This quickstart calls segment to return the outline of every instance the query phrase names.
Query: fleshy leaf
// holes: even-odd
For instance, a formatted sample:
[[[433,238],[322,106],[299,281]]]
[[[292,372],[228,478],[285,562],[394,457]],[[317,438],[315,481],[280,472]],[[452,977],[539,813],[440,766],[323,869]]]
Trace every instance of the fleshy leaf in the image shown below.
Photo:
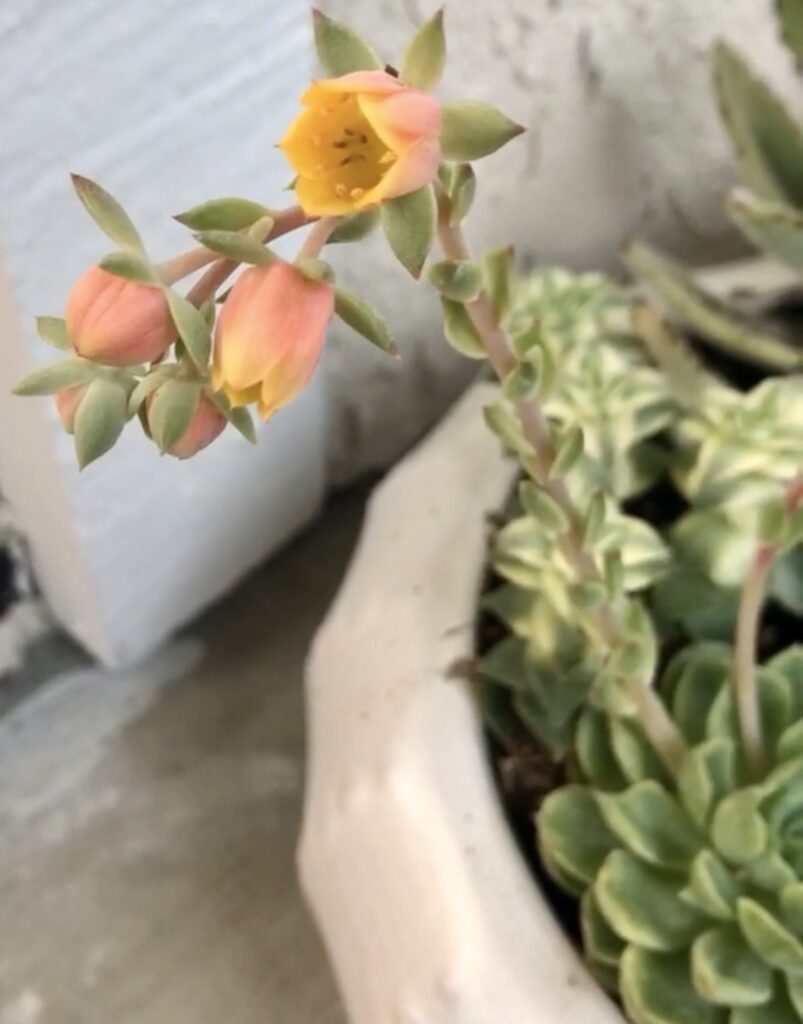
[[[776,13],[780,26],[783,39],[799,66],[803,61],[803,3],[799,0],[776,0]]]
[[[479,334],[472,321],[470,316],[463,303],[443,297],[441,299],[443,317],[444,335],[449,344],[462,355],[471,359],[485,359],[487,355]]]
[[[723,121],[730,134],[744,176],[750,186],[764,198],[786,202],[795,207],[803,207],[803,183],[800,172],[803,165],[803,134],[798,124],[772,90],[756,76],[744,58],[733,47],[721,42],[715,48],[713,54],[714,77]]]
[[[464,100],[444,104],[442,109],[443,119],[441,135],[441,145],[444,156],[448,159],[465,162],[482,158],[493,153],[524,131],[523,127],[515,123],[490,104],[478,101]]]
[[[625,945],[621,938],[611,929],[598,907],[592,890],[588,889],[583,895],[581,902],[581,915],[580,920],[584,951],[594,961],[612,966],[618,965]]]
[[[446,57],[446,43],[443,22],[443,8],[439,8],[432,17],[419,28],[410,41],[401,60],[400,77],[404,83],[414,88],[430,91],[437,85],[441,77]]]
[[[475,300],[482,287],[482,277],[479,267],[470,260],[446,260],[435,263],[430,267],[428,275],[430,283],[445,297],[454,301],[463,303]]]
[[[104,270],[123,279],[146,285],[153,285],[158,284],[158,278],[154,269],[146,258],[138,253],[129,251],[112,252],[101,259],[98,265]]]
[[[612,749],[621,770],[631,784],[647,779],[654,779],[660,782],[667,782],[666,769],[637,726],[629,721],[611,717],[609,726]]]
[[[607,826],[630,851],[649,864],[668,869],[686,869],[700,848],[702,837],[678,802],[658,783],[652,780],[645,780],[618,794],[595,794],[597,805]]]
[[[627,782],[612,751],[608,733],[607,715],[591,707],[586,707],[579,717],[575,734],[575,750],[584,775],[596,789],[606,791],[617,791],[623,788]]]
[[[773,1000],[761,1006],[749,1008],[735,1008],[730,1015],[728,1024],[800,1024],[801,1017],[796,1013],[786,994],[778,987]]]
[[[511,246],[486,251],[482,257],[482,272],[485,284],[485,289],[491,301],[497,321],[502,323],[510,310],[514,295],[514,275],[513,250]]]
[[[259,266],[275,262],[276,256],[256,238],[235,231],[217,230],[208,230],[196,233],[196,237],[200,244],[214,252],[238,262]]]
[[[236,407],[229,410],[227,417],[229,421],[242,436],[251,444],[256,444],[257,440],[253,419],[249,410],[244,407]]]
[[[239,232],[250,227],[258,221],[270,215],[272,211],[260,203],[234,197],[222,197],[205,202],[175,216],[176,221],[196,232],[213,231]]]
[[[620,989],[626,1012],[634,1024],[723,1024],[719,1009],[706,1002],[695,992],[690,979],[687,954],[683,953],[669,955],[650,952],[636,947],[629,947],[623,956],[620,968]]]
[[[734,877],[729,870],[710,849],[703,849],[697,855],[692,863],[689,873],[689,884],[681,893],[681,898],[714,919],[728,921],[733,920],[736,915],[736,903],[741,891]]]
[[[397,355],[397,349],[386,321],[365,299],[351,291],[339,287],[335,289],[335,312],[342,321],[385,353]]]
[[[655,951],[671,951],[683,948],[698,934],[703,919],[698,911],[680,899],[677,876],[646,865],[626,850],[616,849],[607,857],[594,882],[594,892],[601,911],[613,930],[628,943]]]
[[[736,189],[729,194],[726,205],[731,216],[738,227],[758,248],[798,271],[803,270],[803,212],[784,204],[759,198],[743,189]]]
[[[470,164],[466,163],[454,165],[449,186],[449,194],[451,205],[449,216],[449,222],[451,226],[456,226],[464,220],[472,206],[476,191],[476,176]]]
[[[756,788],[739,790],[725,797],[717,807],[712,820],[711,835],[715,847],[725,860],[737,865],[744,864],[761,855],[766,847],[769,838],[766,822],[759,812],[760,794]]]
[[[73,185],[79,198],[91,216],[106,235],[122,248],[140,253],[144,252],[143,243],[136,229],[118,201],[96,183],[82,175],[72,174]]]
[[[586,886],[593,882],[601,866],[616,845],[616,839],[608,830],[597,808],[591,792],[585,787],[570,784],[550,793],[542,804],[537,820],[540,847],[548,853],[548,860],[559,865],[562,872]]]
[[[724,925],[706,931],[696,939],[692,946],[691,956],[692,978],[694,986],[700,996],[710,1003],[721,1006],[757,1006],[767,1003],[773,994],[773,975],[771,969],[745,943],[736,927],[732,925]]]
[[[382,63],[372,48],[356,33],[348,27],[313,8],[313,21],[315,45],[320,64],[331,77],[341,76],[352,71],[382,69]]]
[[[59,350],[68,351],[72,348],[68,334],[65,319],[46,316],[38,316],[36,320],[37,331],[41,339]]]
[[[127,419],[127,395],[124,387],[120,383],[99,377],[89,384],[76,413],[74,423],[74,440],[79,467],[83,469],[111,449],[119,437]]]
[[[343,218],[336,226],[327,240],[327,245],[358,241],[370,234],[380,222],[380,211],[377,207]]]
[[[171,314],[179,335],[195,365],[201,370],[205,370],[208,364],[211,348],[211,333],[209,325],[202,313],[191,303],[186,298],[171,290],[167,290],[166,295]]]
[[[795,974],[803,974],[803,944],[766,909],[754,900],[744,897],[738,901],[737,910],[740,927],[746,939],[755,952],[768,964],[775,968]]]
[[[52,394],[63,389],[74,387],[89,381],[98,374],[99,368],[97,364],[79,357],[73,357],[36,370],[23,379],[14,389],[14,394],[21,396],[39,396]]]
[[[737,763],[735,742],[727,737],[716,737],[693,746],[684,759],[679,772],[677,782],[678,793],[683,804],[699,827],[707,828],[714,809],[723,798],[733,791],[736,784],[736,769]]]
[[[163,453],[182,438],[191,423],[200,398],[200,385],[174,379],[168,379],[156,392],[150,404],[148,412],[148,422],[153,439]]]
[[[434,190],[430,184],[418,190],[383,204],[381,211],[382,226],[393,253],[402,264],[415,278],[419,277],[431,247],[435,234],[437,211]]]

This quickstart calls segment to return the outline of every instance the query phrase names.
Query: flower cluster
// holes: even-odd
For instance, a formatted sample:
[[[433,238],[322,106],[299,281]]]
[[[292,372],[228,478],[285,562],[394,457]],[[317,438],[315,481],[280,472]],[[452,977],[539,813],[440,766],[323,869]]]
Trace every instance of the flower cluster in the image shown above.
[[[444,65],[445,47],[442,12],[438,12],[412,37],[397,71],[385,66],[368,44],[347,27],[314,10],[315,44],[328,77],[313,81],[301,98],[302,108],[279,144],[295,174],[292,185],[297,205],[280,211],[246,199],[213,199],[176,217],[194,232],[199,247],[157,264],[150,260],[138,232],[118,202],[93,181],[74,175],[75,190],[91,216],[118,248],[79,278],[68,297],[64,319],[40,317],[39,334],[69,356],[29,376],[16,389],[22,395],[52,394],[64,429],[73,435],[81,468],[113,447],[128,420],[136,418],[161,451],[182,458],[192,457],[216,439],[230,422],[251,441],[255,437],[248,407],[267,420],[305,388],[319,363],[329,323],[335,315],[386,353],[396,355],[396,346],[383,319],[364,298],[338,286],[321,253],[325,245],[357,241],[381,223],[393,252],[414,276],[419,276],[434,239],[439,210],[465,216],[474,190],[470,161],[494,152],[522,130],[490,105],[471,101],[442,103],[432,95]],[[293,260],[282,259],[269,248],[271,240],[301,229],[309,229]],[[183,295],[176,284],[203,271]],[[239,268],[244,268],[227,292],[223,284]]]

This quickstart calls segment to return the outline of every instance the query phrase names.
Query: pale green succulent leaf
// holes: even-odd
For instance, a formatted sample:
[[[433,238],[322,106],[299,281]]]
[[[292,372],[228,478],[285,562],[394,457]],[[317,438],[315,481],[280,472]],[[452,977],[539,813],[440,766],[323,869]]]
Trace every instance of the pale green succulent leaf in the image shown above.
[[[802,1017],[798,1009],[797,1013],[787,994],[780,987],[776,987],[775,995],[771,1001],[759,1007],[745,1007],[735,1008],[730,1015],[728,1024],[800,1024]]]
[[[759,810],[761,798],[760,792],[755,788],[747,788],[732,793],[721,800],[714,813],[711,824],[711,838],[717,851],[727,862],[737,865],[745,864],[761,855],[766,850],[769,837],[767,825]]]
[[[356,242],[368,236],[380,224],[380,211],[377,207],[342,218],[338,223],[327,240],[327,245]]]
[[[778,97],[753,71],[744,57],[734,48],[723,42],[715,47],[713,54],[714,78],[723,121],[730,134],[743,175],[750,186],[763,198],[786,202],[795,207],[803,207],[803,182],[800,177],[803,166],[803,134],[797,121]]]
[[[683,805],[699,828],[707,828],[715,808],[724,797],[734,790],[736,784],[737,754],[735,742],[727,737],[714,737],[691,748],[682,762],[677,779],[678,794]]]
[[[210,229],[197,232],[195,236],[200,244],[213,252],[239,263],[244,263],[256,266],[264,266],[276,261],[276,256],[258,239],[246,233],[216,229]]]
[[[742,871],[742,876],[745,882],[756,888],[764,890],[771,894],[775,894],[796,881],[797,877],[795,872],[779,853],[773,850],[769,850],[746,864]]]
[[[199,309],[178,293],[168,289],[166,295],[171,315],[183,344],[196,366],[203,371],[208,365],[212,342],[210,326]]]
[[[633,1024],[724,1024],[720,1010],[701,998],[693,988],[690,977],[687,953],[662,954],[631,946],[624,953],[620,968],[619,986],[626,1012]]]
[[[598,790],[616,792],[626,787],[627,781],[613,753],[608,730],[608,717],[602,712],[590,706],[583,709],[577,723],[574,740],[575,751],[585,778]]]
[[[598,907],[592,889],[588,889],[582,896],[580,922],[584,951],[593,961],[613,967],[617,967],[626,944],[611,928]]]
[[[568,785],[552,792],[545,799],[538,814],[538,829],[539,845],[542,851],[546,851],[549,859],[585,887],[593,883],[601,866],[617,843],[615,837],[607,828],[598,810],[590,790],[580,785]]]
[[[37,331],[41,339],[61,351],[68,351],[72,348],[65,320],[60,318],[45,316],[38,316],[36,320]]]
[[[117,200],[95,182],[81,175],[72,174],[72,182],[77,194],[87,211],[105,234],[121,248],[144,255],[144,248],[141,238],[129,217]]]
[[[499,684],[516,689],[527,689],[527,680],[524,657],[525,649],[525,642],[518,636],[507,636],[497,643],[486,653],[482,656],[477,665],[477,671],[483,676]]]
[[[180,440],[189,428],[200,400],[200,384],[168,378],[156,391],[150,403],[148,411],[148,422],[153,439],[160,451],[165,452]]]
[[[682,669],[674,682],[671,698],[672,715],[690,743],[699,743],[705,736],[705,724],[712,705],[730,676],[732,661],[732,650],[724,645],[705,644],[687,650]],[[667,672],[661,685],[663,693],[667,692]]]
[[[442,113],[441,147],[444,157],[450,160],[466,162],[482,158],[495,152],[522,132],[523,128],[508,118],[492,105],[480,101],[460,100],[443,104]]]
[[[444,335],[448,343],[458,352],[467,358],[480,360],[488,358],[480,335],[475,326],[464,304],[445,297],[441,298],[444,331]]]
[[[799,66],[803,60],[803,3],[799,0],[775,0],[776,15],[779,23],[783,40]]]
[[[115,381],[103,378],[97,378],[90,382],[76,412],[73,430],[76,454],[79,466],[82,470],[111,449],[120,436],[127,418],[127,393],[125,387]]]
[[[694,941],[691,951],[691,967],[693,984],[698,994],[709,1003],[719,1006],[735,1007],[740,1006],[758,1006],[767,1003],[773,994],[773,973],[769,966],[752,951],[734,925],[722,925],[705,931]]]
[[[249,228],[259,221],[271,215],[272,211],[268,207],[250,200],[234,197],[222,197],[207,201],[175,216],[176,221],[196,232],[211,231],[238,232]]]
[[[91,380],[101,372],[97,364],[79,357],[71,357],[35,370],[15,386],[14,393],[19,396],[41,396],[53,394],[61,390],[78,386]]]
[[[149,286],[158,285],[159,281],[156,272],[146,257],[136,252],[128,251],[120,251],[111,253],[103,257],[98,264],[102,269],[111,274],[133,282]]]
[[[405,49],[400,66],[400,78],[406,84],[414,88],[429,91],[437,85],[442,75],[446,57],[446,42],[443,23],[443,8],[439,8],[415,33]]]
[[[652,951],[667,952],[680,949],[688,945],[698,933],[704,919],[697,910],[681,899],[678,876],[645,864],[634,855],[622,849],[616,849],[608,855],[594,882],[594,893],[601,911],[611,927],[626,942]]]
[[[726,206],[733,220],[742,233],[760,249],[797,271],[803,270],[803,213],[799,210],[781,203],[760,198],[743,189],[736,189],[729,194]]]
[[[700,851],[693,860],[689,873],[689,881],[687,886],[681,893],[681,897],[706,915],[716,920],[729,921],[734,920],[736,915],[736,902],[742,891],[733,874],[711,850],[707,848]]]
[[[656,753],[645,739],[643,734],[636,724],[626,719],[611,718],[609,725],[611,745],[616,761],[629,783],[633,784],[646,780],[653,780],[664,783],[668,782],[667,770]]]
[[[374,51],[359,35],[346,25],[329,17],[313,7],[313,21],[315,48],[322,67],[332,77],[341,76],[353,71],[382,69],[383,64]]]
[[[373,306],[361,296],[338,285],[335,289],[335,313],[345,323],[355,331],[382,351],[391,355],[397,354],[397,349],[387,322]]]
[[[765,962],[776,969],[796,974],[803,974],[803,943],[763,906],[754,900],[744,896],[738,901],[737,910],[740,928],[750,946]]]
[[[384,233],[395,256],[414,278],[419,277],[434,240],[437,217],[437,207],[433,187],[429,185],[388,202],[381,207],[381,220]]]
[[[646,863],[662,868],[677,870],[686,870],[701,846],[703,837],[680,804],[663,786],[653,780],[644,780],[617,794],[594,793],[597,805],[608,828],[617,836],[624,846]]]

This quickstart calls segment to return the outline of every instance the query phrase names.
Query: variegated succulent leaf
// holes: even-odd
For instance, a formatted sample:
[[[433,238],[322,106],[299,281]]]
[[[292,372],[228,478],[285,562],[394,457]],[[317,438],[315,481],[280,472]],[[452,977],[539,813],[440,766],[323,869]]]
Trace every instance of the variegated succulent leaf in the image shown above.
[[[750,780],[741,751],[730,684],[733,653],[726,644],[700,643],[685,647],[664,669],[659,687],[663,701],[690,746],[676,778],[671,779],[640,731],[638,724],[585,705],[579,716],[573,739],[581,780],[552,792],[538,812],[537,825],[543,864],[557,883],[580,899],[584,952],[595,975],[618,992],[632,1024],[803,1022],[803,651],[803,645],[791,646],[762,666],[758,675],[761,712],[771,756],[770,767],[759,781]]]

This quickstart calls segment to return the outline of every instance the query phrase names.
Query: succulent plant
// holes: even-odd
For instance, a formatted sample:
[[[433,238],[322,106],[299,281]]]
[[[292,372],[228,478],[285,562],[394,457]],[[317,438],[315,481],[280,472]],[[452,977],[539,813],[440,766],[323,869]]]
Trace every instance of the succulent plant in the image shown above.
[[[795,282],[803,269],[803,125],[772,90],[756,75],[745,58],[731,46],[720,42],[711,53],[715,88],[723,122],[733,145],[745,187],[732,191],[725,205],[737,227],[754,245],[792,270],[791,282]],[[803,371],[803,349],[798,335],[762,314],[724,302],[700,286],[679,263],[641,243],[634,243],[624,255],[630,269],[650,287],[673,318],[714,347],[737,359],[777,374]],[[777,7],[782,35],[797,63],[801,65],[802,21],[800,0],[779,0]]]
[[[620,992],[627,1013],[634,1024],[785,1024],[803,1020],[803,646],[792,647],[767,663],[758,673],[760,699],[772,766],[760,781],[752,782],[742,754],[730,684],[733,654],[728,646],[703,642],[686,647],[667,665],[658,688],[690,747],[676,777],[672,778],[650,748],[637,726],[587,706],[580,715],[575,740],[577,781],[548,795],[538,817],[540,851],[547,870],[562,887],[581,898],[583,945],[591,968],[608,989]]]

